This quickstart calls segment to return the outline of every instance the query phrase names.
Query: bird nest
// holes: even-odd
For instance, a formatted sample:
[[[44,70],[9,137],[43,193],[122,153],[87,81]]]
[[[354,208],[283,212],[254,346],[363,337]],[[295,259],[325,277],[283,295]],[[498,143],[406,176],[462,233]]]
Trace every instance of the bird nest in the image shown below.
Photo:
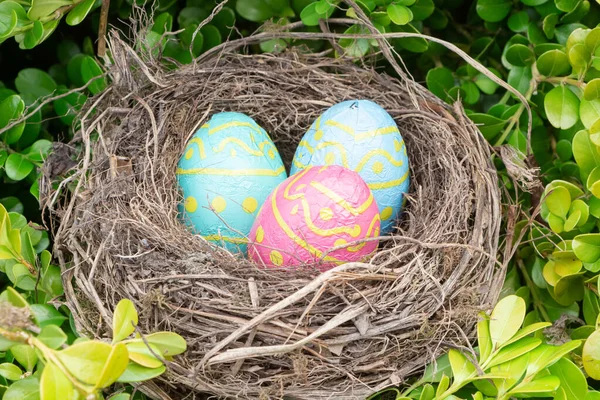
[[[141,388],[157,398],[181,398],[184,393],[201,392],[223,397],[258,398],[362,398],[379,389],[396,384],[434,358],[446,344],[467,345],[479,311],[488,309],[496,302],[506,272],[496,261],[501,219],[500,191],[489,145],[458,104],[450,108],[401,71],[386,41],[380,38],[380,49],[399,75],[400,79],[331,55],[289,51],[276,55],[250,55],[244,51],[250,43],[292,33],[268,33],[225,43],[189,65],[174,70],[163,68],[150,51],[135,50],[114,34],[109,41],[112,62],[106,68],[111,83],[105,91],[91,99],[79,115],[78,131],[69,146],[58,148],[47,161],[42,189],[43,203],[51,212],[56,255],[62,268],[67,302],[80,331],[96,338],[109,338],[113,309],[121,298],[131,298],[140,312],[140,331],[174,330],[188,341],[188,351],[169,362],[167,374]],[[176,184],[177,163],[190,136],[217,111],[238,111],[251,116],[271,135],[288,169],[297,145],[313,121],[329,106],[348,99],[369,99],[381,105],[394,118],[405,141],[411,163],[411,186],[396,233],[381,238],[379,250],[368,263],[351,262],[324,272],[263,270],[246,260],[211,245],[186,229],[178,217],[177,205],[182,199]]]

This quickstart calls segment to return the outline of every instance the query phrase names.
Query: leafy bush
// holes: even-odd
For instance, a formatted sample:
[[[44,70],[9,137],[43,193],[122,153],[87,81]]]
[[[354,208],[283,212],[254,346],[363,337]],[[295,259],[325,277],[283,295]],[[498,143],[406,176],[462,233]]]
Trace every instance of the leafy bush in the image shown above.
[[[452,350],[427,369],[425,376],[410,387],[395,390],[399,398],[463,398],[549,396],[566,399],[595,399],[600,378],[599,287],[600,267],[600,51],[600,5],[595,0],[355,0],[381,33],[423,33],[450,41],[519,91],[528,100],[533,120],[528,121],[527,108],[512,94],[502,91],[494,81],[439,44],[420,37],[389,38],[413,77],[446,102],[461,101],[468,115],[493,147],[507,145],[516,150],[515,164],[540,166],[541,187],[530,194],[522,191],[500,157],[493,156],[504,189],[513,195],[516,204],[507,206],[519,217],[506,240],[519,244],[512,258],[501,260],[509,267],[502,297],[490,318],[482,316],[478,326],[479,346],[473,353]],[[33,318],[22,332],[46,347],[53,358],[63,344],[79,344],[68,309],[57,301],[63,294],[59,269],[52,264],[48,238],[37,209],[39,169],[55,141],[68,141],[76,129],[74,115],[89,98],[100,93],[107,84],[92,47],[100,24],[100,1],[26,1],[0,0],[0,57],[3,67],[0,89],[0,207],[0,227],[0,279],[4,291],[0,298],[31,311]],[[225,41],[259,30],[277,29],[288,23],[302,21],[306,32],[321,30],[321,18],[337,19],[324,27],[335,33],[357,34],[366,33],[355,12],[339,0],[240,0],[218,5],[216,1],[190,0],[162,0],[155,3],[154,22],[141,44],[174,69]],[[49,358],[42,351],[18,344],[14,353],[5,342],[0,367],[0,383],[14,393],[42,378]],[[347,37],[334,42],[273,39],[250,48],[255,52],[279,52],[296,45],[312,51],[330,50],[333,57],[366,58],[388,72],[393,71],[379,61],[377,41]],[[133,339],[124,340],[131,362],[156,366],[158,361]],[[129,28],[118,22],[131,16],[133,0],[112,3],[108,19],[125,31]],[[65,382],[58,367],[48,369],[57,382]],[[498,320],[511,327],[496,338]],[[47,56],[31,59],[27,50],[33,48]],[[529,157],[527,125],[532,124],[529,144],[534,158]],[[206,26],[200,23],[214,11],[215,16]],[[93,383],[95,391],[111,380]],[[27,353],[35,354],[39,362],[32,362]],[[104,343],[103,349],[123,347]],[[9,60],[23,60],[13,67]],[[122,309],[132,311],[125,301]]]

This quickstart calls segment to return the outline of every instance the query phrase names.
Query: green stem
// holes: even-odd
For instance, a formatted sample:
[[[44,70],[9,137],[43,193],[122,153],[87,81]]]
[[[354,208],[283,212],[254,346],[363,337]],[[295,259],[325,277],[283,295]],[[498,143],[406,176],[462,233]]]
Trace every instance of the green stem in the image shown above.
[[[521,273],[524,278],[532,296],[533,300],[534,307],[538,310],[541,315],[546,322],[552,322],[552,320],[549,316],[547,312],[539,295],[538,289],[532,280],[522,260],[517,260],[517,264]]]
[[[565,77],[549,77],[545,78],[539,78],[539,82],[547,82],[555,84],[569,84],[573,86],[575,86],[582,89],[585,89],[586,85],[586,83],[576,79]]]

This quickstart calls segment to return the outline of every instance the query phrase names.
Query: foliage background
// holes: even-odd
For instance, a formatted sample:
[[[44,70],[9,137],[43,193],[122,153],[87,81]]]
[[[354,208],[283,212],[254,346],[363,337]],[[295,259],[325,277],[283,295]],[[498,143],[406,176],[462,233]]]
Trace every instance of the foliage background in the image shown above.
[[[600,125],[595,124],[600,117],[600,27],[600,3],[584,0],[358,0],[359,4],[381,32],[419,32],[452,42],[526,96],[533,111],[531,142],[535,163],[541,170],[540,186],[529,195],[516,186],[498,156],[495,161],[506,190],[512,193],[519,207],[513,239],[523,243],[509,263],[509,270],[503,296],[515,294],[523,299],[526,307],[525,326],[541,322],[553,323],[553,328],[535,335],[547,343],[558,344],[590,337],[595,339],[599,311],[598,282],[600,267],[600,223],[600,176]],[[85,90],[46,103],[26,121],[0,134],[0,202],[11,214],[12,227],[28,234],[37,257],[29,268],[20,268],[19,257],[0,259],[2,289],[15,286],[29,302],[55,319],[50,322],[62,329],[72,344],[77,335],[60,300],[62,292],[56,267],[39,260],[47,258],[50,239],[43,227],[37,199],[37,177],[44,158],[54,142],[67,142],[73,135],[73,114],[87,98],[100,92],[105,85],[96,55],[101,1],[2,0],[0,10],[0,129],[39,105],[43,99],[88,84]],[[210,0],[160,0],[144,7],[154,10],[155,22],[145,44],[161,55],[171,69],[226,40],[302,19],[308,31],[319,30],[319,17],[355,19],[355,14],[333,0],[231,0],[220,10],[213,21],[196,32],[201,21],[219,4]],[[442,46],[416,38],[391,41],[415,80],[424,83],[432,92],[448,102],[461,100],[487,140],[494,146],[509,145],[518,150],[516,162],[527,163],[526,109],[518,100]],[[374,56],[377,44],[367,39],[343,39],[336,43],[270,41],[250,49],[255,52],[278,52],[291,45],[307,47],[311,51],[332,50],[332,55],[367,59],[383,71],[392,72]],[[567,357],[577,367],[571,379],[588,379],[590,390],[582,394],[556,389],[563,398],[593,397],[597,386],[600,345],[585,348],[576,350]],[[107,21],[127,34],[133,3],[128,0],[111,1]],[[32,373],[36,369],[7,350],[0,366],[0,391],[27,377],[3,372],[2,365],[13,364]],[[335,24],[330,29],[351,34],[365,31],[350,22],[344,29]],[[471,385],[472,393],[483,389]]]

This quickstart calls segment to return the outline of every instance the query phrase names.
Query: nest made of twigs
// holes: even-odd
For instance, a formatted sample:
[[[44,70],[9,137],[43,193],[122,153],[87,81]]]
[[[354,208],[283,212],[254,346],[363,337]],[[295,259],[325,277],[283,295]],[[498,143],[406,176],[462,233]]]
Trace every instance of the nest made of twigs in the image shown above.
[[[140,331],[171,330],[184,336],[190,348],[168,364],[168,373],[157,381],[144,385],[145,391],[160,398],[182,398],[184,393],[206,392],[225,397],[254,398],[362,398],[375,390],[397,383],[439,354],[441,342],[467,345],[478,311],[489,308],[497,299],[505,272],[495,261],[501,221],[500,193],[489,146],[458,105],[451,109],[404,75],[400,80],[341,59],[292,51],[277,55],[245,55],[239,48],[248,41],[230,41],[188,66],[168,71],[149,56],[143,57],[115,35],[109,41],[113,61],[108,70],[112,83],[106,91],[92,99],[80,115],[80,127],[70,146],[77,163],[61,181],[53,176],[69,152],[59,151],[46,162],[43,204],[52,211],[56,253],[63,271],[67,302],[81,331],[102,339],[110,335],[111,314],[120,298],[130,298],[140,311]],[[384,107],[397,122],[407,147],[411,163],[411,187],[397,233],[382,240],[381,248],[369,263],[348,263],[321,274],[260,270],[247,261],[212,247],[188,231],[178,218],[177,205],[181,198],[176,186],[175,168],[189,136],[215,112],[236,111],[250,115],[270,134],[288,166],[300,139],[321,112],[337,102],[357,98],[370,99]]]

